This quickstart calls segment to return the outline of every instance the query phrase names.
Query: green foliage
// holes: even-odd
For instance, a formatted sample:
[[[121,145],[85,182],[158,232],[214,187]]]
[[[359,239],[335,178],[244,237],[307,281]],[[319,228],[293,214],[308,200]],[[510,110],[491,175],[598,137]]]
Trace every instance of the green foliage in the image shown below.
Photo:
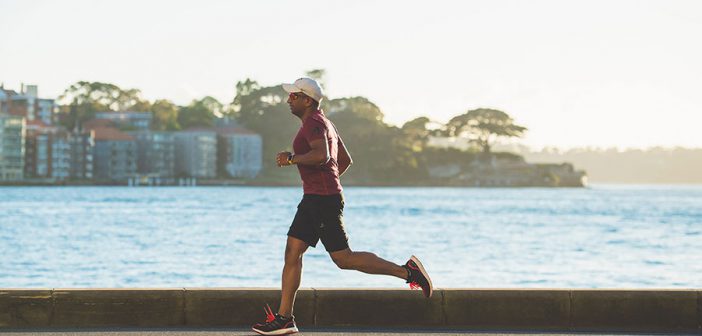
[[[431,165],[440,165],[457,164],[465,168],[478,157],[477,153],[464,151],[454,148],[427,147],[422,153],[423,162],[427,167]]]
[[[312,69],[314,70],[307,71],[306,74],[309,78],[315,79],[320,85],[323,89],[326,89],[326,83],[325,78],[326,74],[326,70],[322,69]]]
[[[130,89],[124,90],[113,84],[97,82],[80,81],[67,88],[58,100],[65,102],[60,112],[68,114],[60,118],[63,125],[70,129],[85,121],[94,118],[96,112],[117,111],[148,111],[150,106],[149,102],[141,98],[141,92],[137,89]]]
[[[406,137],[402,129],[388,125],[383,122],[383,114],[377,105],[362,97],[333,99],[329,103],[328,116],[337,126],[348,149],[354,159],[354,165],[349,171],[349,179],[360,181],[384,181],[391,182],[403,179],[416,178],[422,176],[419,161],[412,149],[412,142]]]
[[[469,170],[472,162],[495,155],[499,158],[520,160],[521,156],[505,153],[490,154],[490,148],[496,139],[502,137],[521,137],[527,129],[514,123],[511,117],[502,111],[491,109],[475,109],[453,118],[445,125],[438,125],[425,116],[408,121],[400,128],[385,123],[383,113],[379,107],[363,96],[323,100],[321,107],[337,127],[354,161],[353,165],[345,176],[346,181],[361,184],[419,184],[428,181],[429,166],[457,164],[464,170]],[[112,84],[96,82],[79,82],[68,88],[60,98],[65,102],[62,108],[64,125],[70,128],[77,123],[93,118],[97,111],[149,111],[153,114],[152,130],[173,131],[195,127],[212,127],[216,118],[225,117],[233,118],[241,125],[261,135],[263,142],[263,156],[264,170],[261,178],[285,181],[294,170],[288,170],[284,173],[275,165],[274,158],[277,152],[292,149],[292,140],[300,126],[300,120],[291,114],[287,101],[288,95],[280,85],[265,87],[250,78],[236,83],[236,94],[231,104],[224,105],[212,97],[208,96],[181,107],[168,100],[163,99],[150,102],[141,98],[141,92],[136,89],[124,90]],[[481,148],[484,154],[450,148],[430,147],[429,140],[433,137],[464,137],[470,139]],[[306,75],[317,80],[324,85],[325,72],[322,68],[309,71]]]
[[[325,112],[338,128],[344,142],[354,160],[354,164],[345,176],[345,180],[355,183],[393,183],[413,181],[421,182],[428,178],[428,167],[439,164],[458,164],[464,167],[477,158],[477,154],[453,149],[441,149],[428,146],[430,136],[444,136],[448,133],[429,129],[430,118],[420,117],[407,122],[400,128],[388,125],[384,121],[384,115],[379,107],[365,97],[349,97],[327,100],[323,105]],[[263,87],[249,78],[237,83],[237,93],[232,104],[232,109],[237,111],[237,119],[242,125],[260,134],[264,141],[264,175],[274,176],[277,168],[272,159],[280,150],[290,150],[292,140],[301,122],[291,114],[286,102],[287,94],[281,86]],[[496,135],[515,134],[526,129],[511,123],[511,118],[502,112],[496,113],[483,111],[470,111],[465,115],[454,118],[445,129],[451,131],[451,135],[465,136],[470,133],[479,138],[485,135],[479,131],[487,129],[490,136]],[[494,125],[504,125],[502,130]]]
[[[432,131],[427,129],[427,126],[430,122],[429,118],[425,117],[420,117],[414,119],[407,122],[402,126],[402,130],[407,138],[413,151],[416,152],[421,152],[426,146]]]
[[[501,153],[496,153],[492,154],[498,159],[501,159],[515,161],[524,161],[523,157],[517,154],[508,152],[499,152]]]
[[[292,139],[300,125],[300,121],[290,113],[289,107],[286,102],[288,96],[281,86],[261,87],[257,82],[247,79],[236,84],[237,93],[232,103],[234,110],[238,111],[238,121],[246,127],[260,134],[263,140],[263,151],[264,173],[270,174],[271,169],[276,169],[274,159],[277,152],[284,150],[290,150]]]
[[[156,100],[151,106],[150,110],[153,116],[152,123],[152,129],[160,131],[175,131],[181,128],[178,122],[178,114],[179,110],[178,107],[169,100],[162,99],[160,100]]]
[[[187,106],[180,108],[177,118],[178,124],[184,129],[195,127],[209,127],[213,126],[213,122],[216,115],[221,113],[223,109],[223,105],[214,98],[210,96],[207,96],[199,100],[194,100]]]
[[[480,109],[471,110],[464,114],[455,117],[450,120],[446,126],[447,135],[452,136],[462,136],[467,137],[474,141],[482,148],[485,153],[490,153],[491,146],[495,139],[499,137],[521,137],[528,128],[522,126],[516,125],[511,117],[504,112],[493,109],[480,108]]]

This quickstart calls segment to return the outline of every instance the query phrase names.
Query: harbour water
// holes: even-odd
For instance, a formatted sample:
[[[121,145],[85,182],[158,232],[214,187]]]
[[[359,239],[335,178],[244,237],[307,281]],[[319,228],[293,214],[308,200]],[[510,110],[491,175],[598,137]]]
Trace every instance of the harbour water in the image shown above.
[[[423,261],[438,288],[474,287],[583,288],[701,288],[702,280],[702,186],[598,185],[579,189],[514,189],[346,187],[345,221],[352,249],[372,252],[400,264],[414,253]],[[71,287],[279,287],[286,233],[301,197],[301,189],[296,187],[0,187],[0,288]],[[304,259],[303,287],[405,287],[403,280],[336,269],[322,245],[309,249]]]

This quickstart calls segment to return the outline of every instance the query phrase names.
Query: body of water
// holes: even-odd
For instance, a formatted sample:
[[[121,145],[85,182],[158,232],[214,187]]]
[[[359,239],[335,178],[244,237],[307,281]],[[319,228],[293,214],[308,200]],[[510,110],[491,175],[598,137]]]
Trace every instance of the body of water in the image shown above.
[[[624,186],[604,185],[581,189],[368,188],[346,187],[345,221],[352,249],[370,251],[399,264],[415,253],[424,262],[437,288],[457,287],[680,288],[702,288],[702,186]],[[0,287],[279,287],[286,235],[301,196],[301,188],[287,187],[0,187]],[[304,259],[303,287],[405,287],[404,280],[337,269],[320,243],[316,249],[310,248]]]

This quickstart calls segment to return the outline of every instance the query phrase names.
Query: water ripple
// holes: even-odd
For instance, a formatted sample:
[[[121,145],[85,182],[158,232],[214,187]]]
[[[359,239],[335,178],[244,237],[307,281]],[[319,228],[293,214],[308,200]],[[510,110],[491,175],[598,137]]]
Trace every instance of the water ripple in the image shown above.
[[[597,186],[586,189],[551,189],[372,188],[346,187],[345,223],[352,250],[372,252],[399,264],[413,254],[420,256],[431,273],[436,287],[547,287],[618,288],[633,287],[700,288],[702,268],[702,186]],[[1,187],[0,196],[0,287],[279,287],[287,231],[301,196],[300,188],[212,187],[133,188],[121,187]],[[405,287],[404,281],[337,269],[320,242],[317,248],[310,248],[305,256],[303,287]]]

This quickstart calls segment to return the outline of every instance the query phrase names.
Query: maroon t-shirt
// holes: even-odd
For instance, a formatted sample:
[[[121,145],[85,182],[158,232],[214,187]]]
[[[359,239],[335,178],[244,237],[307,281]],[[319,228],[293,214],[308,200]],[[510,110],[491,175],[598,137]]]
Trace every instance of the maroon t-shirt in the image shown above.
[[[297,165],[303,184],[303,188],[304,194],[330,195],[338,194],[342,192],[342,188],[339,177],[338,156],[339,137],[334,126],[326,117],[320,109],[307,118],[303,122],[293,142],[293,150],[296,155],[300,155],[305,154],[311,150],[310,142],[320,139],[326,139],[328,145],[330,158],[327,162],[321,165]]]

